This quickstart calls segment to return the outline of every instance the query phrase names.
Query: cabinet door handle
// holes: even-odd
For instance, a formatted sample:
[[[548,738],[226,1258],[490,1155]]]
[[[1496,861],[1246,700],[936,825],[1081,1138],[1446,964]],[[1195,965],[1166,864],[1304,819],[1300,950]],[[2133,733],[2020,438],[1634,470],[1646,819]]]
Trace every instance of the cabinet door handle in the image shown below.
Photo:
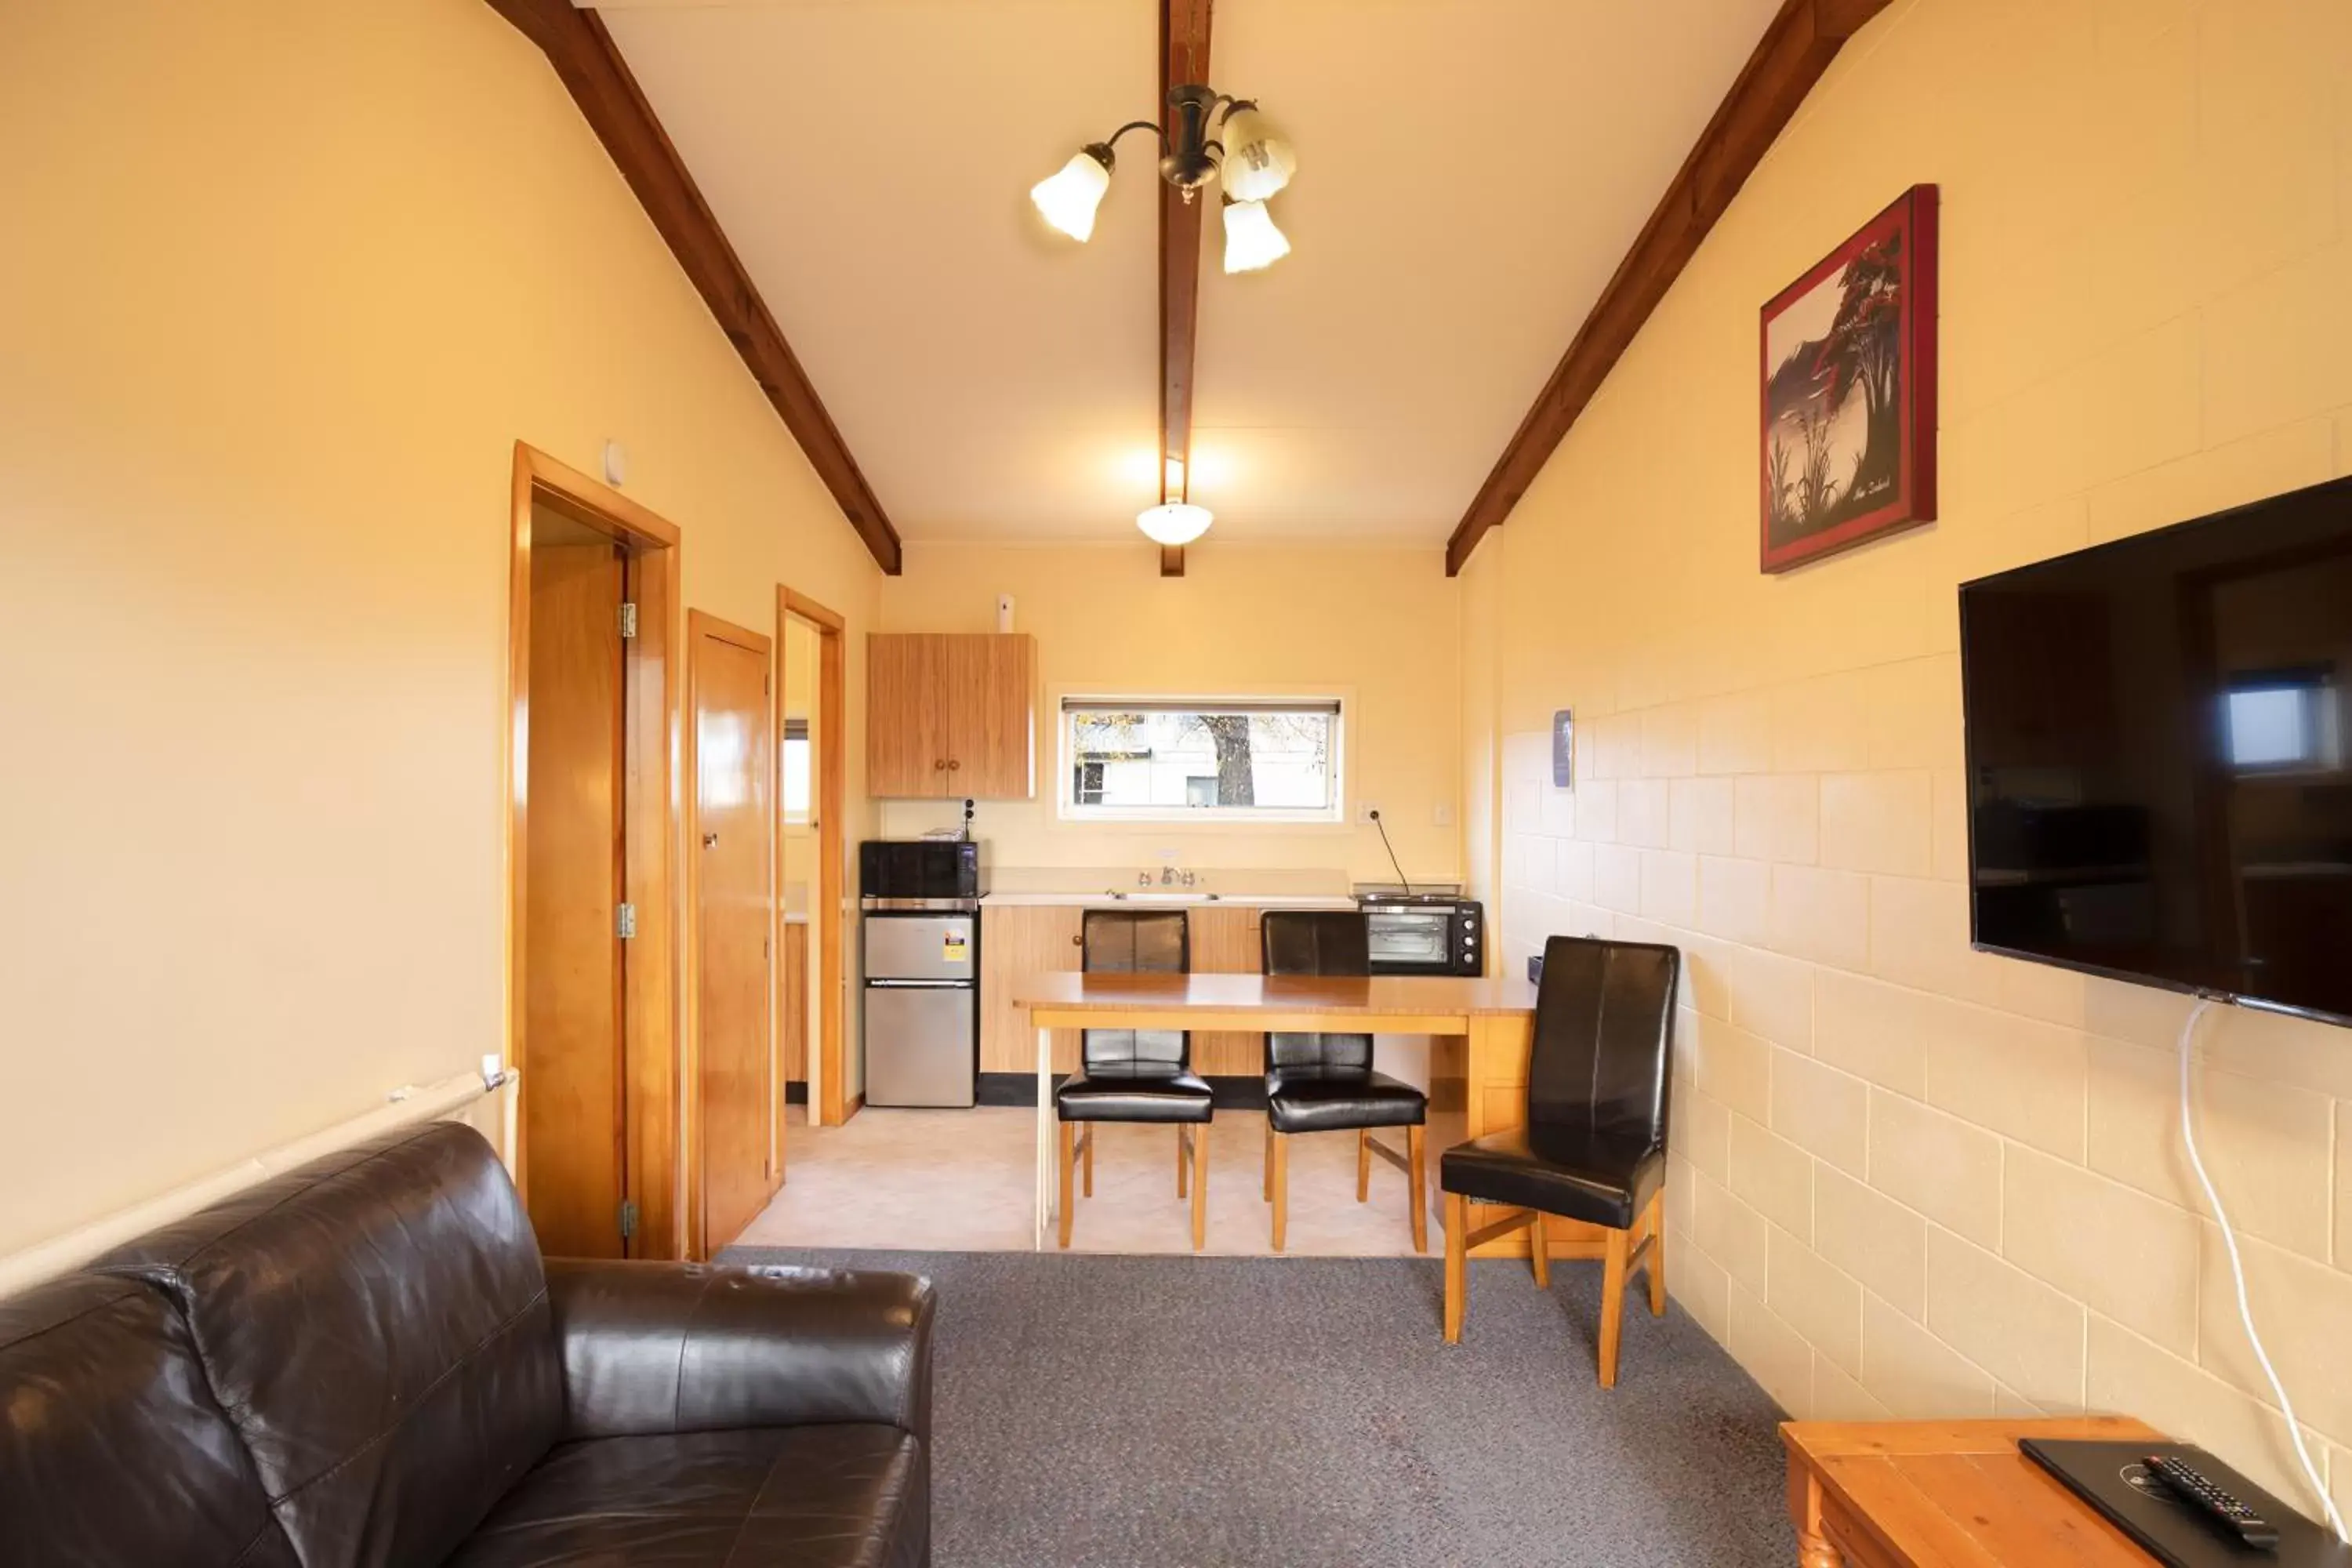
[[[1071,940],[1074,946],[1083,946],[1083,934],[1079,935],[1074,935]]]
[[[961,764],[960,760],[950,760],[946,765],[950,771],[960,770]]]
[[[944,760],[935,760],[934,764],[935,771],[942,771],[946,768],[947,764]]]

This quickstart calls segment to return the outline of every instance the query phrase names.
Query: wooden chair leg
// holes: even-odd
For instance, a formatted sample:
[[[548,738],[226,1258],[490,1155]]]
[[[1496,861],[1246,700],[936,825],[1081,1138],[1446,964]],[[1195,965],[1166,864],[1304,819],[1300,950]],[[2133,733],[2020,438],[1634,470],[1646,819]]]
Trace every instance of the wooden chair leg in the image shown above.
[[[1190,1151],[1187,1146],[1190,1128],[1181,1123],[1176,1129],[1176,1195],[1181,1200],[1188,1194],[1188,1176],[1187,1166]]]
[[[1204,1123],[1194,1129],[1192,1137],[1192,1246],[1196,1254],[1204,1248],[1205,1237],[1208,1166],[1209,1125]]]
[[[1424,1129],[1421,1124],[1408,1127],[1408,1150],[1412,1232],[1415,1252],[1425,1253],[1427,1249],[1427,1212],[1425,1184]]]
[[[1538,1288],[1548,1289],[1549,1285],[1549,1257],[1545,1215],[1539,1211],[1530,1211],[1530,1222],[1528,1228],[1531,1267],[1535,1281]]]
[[[1274,1194],[1274,1158],[1276,1135],[1269,1114],[1265,1126],[1263,1156],[1263,1199],[1270,1203]]]
[[[1662,1188],[1649,1205],[1649,1227],[1650,1247],[1645,1263],[1650,1309],[1654,1316],[1664,1317],[1666,1307],[1665,1256],[1665,1239],[1664,1232],[1663,1193]]]
[[[1288,1135],[1276,1134],[1274,1142],[1272,1163],[1272,1247],[1276,1253],[1284,1250],[1286,1237]]]
[[[1461,1194],[1449,1193],[1444,1195],[1444,1339],[1446,1343],[1458,1343],[1461,1337],[1466,1303],[1466,1200]]]
[[[1360,1129],[1357,1152],[1358,1176],[1358,1202],[1368,1202],[1370,1174],[1370,1129]]]
[[[1083,1166],[1083,1194],[1089,1198],[1094,1195],[1095,1152],[1097,1134],[1094,1129],[1090,1127],[1085,1140],[1082,1157]]]
[[[1598,1362],[1600,1386],[1612,1389],[1616,1384],[1630,1231],[1611,1229],[1606,1234]]]
[[[1074,1123],[1064,1119],[1058,1122],[1057,1155],[1058,1197],[1058,1246],[1066,1250],[1070,1245],[1073,1220],[1072,1166]]]

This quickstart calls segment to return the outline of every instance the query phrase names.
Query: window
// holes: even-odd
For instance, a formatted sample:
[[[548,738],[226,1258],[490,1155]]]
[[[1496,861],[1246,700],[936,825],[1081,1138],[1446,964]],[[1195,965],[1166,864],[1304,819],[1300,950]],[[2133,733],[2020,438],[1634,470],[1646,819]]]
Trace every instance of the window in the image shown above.
[[[1207,700],[1064,698],[1061,706],[1064,793],[1059,805],[1065,816],[1148,821],[1340,821],[1341,707],[1336,700]]]
[[[2336,765],[2339,750],[2335,688],[2327,671],[2289,671],[2236,677],[2227,695],[2228,760],[2236,771],[2245,773],[2331,768]]]
[[[811,819],[811,747],[808,721],[803,719],[785,720],[782,763],[783,822],[793,825],[807,824]]]

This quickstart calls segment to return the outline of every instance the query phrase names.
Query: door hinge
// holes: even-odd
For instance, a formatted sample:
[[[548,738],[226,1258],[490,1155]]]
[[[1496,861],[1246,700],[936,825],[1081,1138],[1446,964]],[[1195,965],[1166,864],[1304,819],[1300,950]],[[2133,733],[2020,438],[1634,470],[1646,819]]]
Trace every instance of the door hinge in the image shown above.
[[[623,601],[619,606],[619,636],[624,639],[633,639],[638,635],[638,607],[634,602]]]
[[[633,1200],[624,1200],[620,1205],[618,1217],[621,1237],[625,1241],[633,1238],[638,1226],[639,1211],[637,1204]]]
[[[616,909],[616,934],[621,939],[632,939],[636,935],[637,917],[634,903],[622,903]]]

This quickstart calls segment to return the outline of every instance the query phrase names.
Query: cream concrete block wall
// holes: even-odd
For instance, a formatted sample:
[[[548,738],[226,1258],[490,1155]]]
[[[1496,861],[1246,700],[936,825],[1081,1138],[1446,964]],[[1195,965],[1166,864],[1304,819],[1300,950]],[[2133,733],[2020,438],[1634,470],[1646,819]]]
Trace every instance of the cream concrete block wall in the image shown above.
[[[1435,547],[1221,542],[1213,533],[1189,552],[1184,577],[1161,579],[1156,545],[1118,544],[920,542],[908,545],[905,574],[884,582],[879,607],[884,629],[900,632],[992,632],[998,595],[1015,597],[1015,628],[1037,637],[1043,688],[1036,800],[979,803],[975,827],[998,866],[1084,868],[1155,867],[1165,849],[1193,868],[1330,868],[1360,881],[1395,879],[1377,830],[1365,824],[1140,825],[1066,822],[1056,816],[1057,697],[1062,693],[1226,695],[1319,693],[1346,699],[1343,778],[1350,805],[1375,804],[1409,877],[1449,880],[1461,877],[1462,660],[1457,588]],[[904,837],[961,819],[955,802],[885,802],[882,826]]]
[[[2352,470],[2352,9],[2332,0],[1901,0],[1845,49],[1512,517],[1473,559],[1465,655],[1498,689],[1501,821],[1469,858],[1496,865],[1504,958],[1513,971],[1554,931],[1671,941],[1685,949],[1669,1209],[1676,1297],[1794,1414],[1822,1417],[2125,1410],[2213,1447],[2281,1493],[2311,1507],[2239,1328],[2221,1251],[2179,1137],[2175,1043],[2189,1005],[2178,996],[1977,953],[1969,949],[1956,592],[1964,580]],[[1937,524],[1774,579],[1756,571],[1756,337],[1759,304],[1913,182],[1942,187],[1942,504]],[[2244,1230],[2256,1313],[2343,1495],[2352,1489],[2352,1032],[2234,1011],[2209,1019],[2199,1103],[2209,1163]],[[1559,707],[1579,711],[1579,778],[1572,793],[1549,786],[1546,726]]]
[[[604,437],[627,446],[630,493],[682,529],[686,603],[768,631],[780,578],[870,626],[878,574],[539,52],[481,0],[231,0],[200,5],[129,0],[0,9],[0,517],[11,598],[0,700],[0,1251],[20,1246],[378,1105],[388,1089],[463,1071],[504,1046],[502,797],[511,446],[520,437],[593,473]],[[862,798],[862,636],[851,638],[850,797]]]

